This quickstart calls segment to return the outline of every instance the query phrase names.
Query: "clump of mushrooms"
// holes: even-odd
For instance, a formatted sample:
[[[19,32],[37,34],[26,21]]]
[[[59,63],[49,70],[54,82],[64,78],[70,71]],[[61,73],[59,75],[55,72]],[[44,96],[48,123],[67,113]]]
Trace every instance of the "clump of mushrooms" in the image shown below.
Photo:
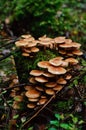
[[[23,87],[25,88],[25,96],[26,96],[28,100],[27,107],[31,109],[36,109],[34,108],[44,104],[48,101],[51,96],[57,94],[55,93],[61,91],[63,88],[72,77],[72,75],[71,71],[73,68],[73,66],[75,66],[80,62],[77,60],[77,56],[79,56],[83,54],[83,53],[80,49],[81,44],[74,42],[70,39],[65,39],[67,38],[63,37],[50,38],[45,35],[39,38],[37,39],[39,40],[35,40],[35,38],[30,35],[22,35],[20,39],[20,40],[15,43],[17,47],[20,47],[22,51],[22,55],[28,57],[33,57],[35,53],[42,49],[44,49],[44,50],[48,48],[49,49],[55,50],[59,56],[57,56],[48,60],[43,61],[39,61],[37,64],[37,69],[31,70],[29,74],[29,82],[30,84],[31,85]],[[14,103],[16,104],[15,101]]]

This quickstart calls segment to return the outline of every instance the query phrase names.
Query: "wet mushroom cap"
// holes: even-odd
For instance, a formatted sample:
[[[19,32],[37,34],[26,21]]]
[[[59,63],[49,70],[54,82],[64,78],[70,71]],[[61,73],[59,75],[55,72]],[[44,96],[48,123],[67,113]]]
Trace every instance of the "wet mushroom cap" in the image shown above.
[[[66,69],[65,69],[62,67],[54,67],[52,66],[48,68],[48,72],[49,72],[56,75],[65,74],[66,73]]]
[[[40,92],[34,89],[32,89],[28,91],[24,94],[29,98],[38,98],[40,96]]]
[[[35,77],[35,79],[37,82],[44,83],[48,82],[48,81],[45,77],[41,76],[37,76],[39,77]]]
[[[46,68],[51,65],[49,62],[50,61],[40,61],[40,63],[39,61],[37,65],[39,66],[37,67]]]
[[[32,70],[31,72],[30,70],[30,75],[37,76],[39,76],[43,74],[43,71],[41,70]]]

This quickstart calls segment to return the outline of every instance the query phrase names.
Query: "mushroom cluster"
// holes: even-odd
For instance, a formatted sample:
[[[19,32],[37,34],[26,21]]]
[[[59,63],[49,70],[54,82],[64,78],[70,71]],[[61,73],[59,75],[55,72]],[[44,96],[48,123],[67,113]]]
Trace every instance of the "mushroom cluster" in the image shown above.
[[[54,95],[57,91],[58,92],[67,84],[68,80],[70,80],[72,78],[72,74],[70,73],[69,68],[70,64],[74,65],[78,63],[77,61],[76,63],[77,60],[71,62],[71,60],[67,58],[68,59],[64,59],[63,57],[58,56],[54,58],[53,58],[48,61],[41,61],[37,63],[37,65],[39,68],[40,69],[32,70],[31,70],[29,74],[30,74],[29,80],[30,86],[25,86],[25,90],[26,90],[25,94],[28,99],[28,102],[27,107],[30,108],[34,108],[40,105],[43,105],[44,104],[49,100],[50,96]]]
[[[45,35],[41,37],[36,40],[30,35],[22,35],[20,40],[15,43],[18,48],[19,46],[22,50],[22,55],[25,56],[33,57],[35,53],[42,49],[54,49],[56,54],[59,55],[46,61],[41,61],[37,63],[37,69],[33,70],[30,71],[29,76],[30,74],[29,81],[30,85],[24,87],[25,89],[25,96],[26,96],[28,100],[27,105],[28,108],[36,108],[36,107],[44,104],[48,101],[52,94],[53,95],[57,93],[55,92],[59,92],[67,83],[72,77],[73,76],[72,74],[73,66],[75,67],[79,62],[76,58],[76,56],[79,56],[83,54],[83,53],[80,49],[81,44],[74,42],[70,39],[65,39],[67,38],[63,37],[50,38]]]
[[[23,56],[32,58],[33,57],[35,53],[39,51],[39,48],[36,46],[38,42],[38,41],[34,39],[36,38],[34,38],[30,35],[22,35],[20,39],[21,40],[19,40],[16,42],[15,43],[16,46],[21,48],[22,52],[22,54]]]

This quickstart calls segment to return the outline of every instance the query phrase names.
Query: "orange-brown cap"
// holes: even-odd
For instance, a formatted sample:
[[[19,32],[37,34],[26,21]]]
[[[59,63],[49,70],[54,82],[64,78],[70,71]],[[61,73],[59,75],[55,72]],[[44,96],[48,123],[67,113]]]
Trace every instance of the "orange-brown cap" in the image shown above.
[[[35,77],[35,79],[37,82],[44,83],[48,82],[48,79],[46,77],[42,76],[37,76],[39,77]]]
[[[52,89],[45,89],[46,94],[51,95],[55,94],[54,90]]]
[[[34,89],[32,89],[28,91],[24,94],[29,98],[38,98],[40,96],[40,92]]]
[[[46,98],[42,98],[42,100],[41,98],[37,104],[38,105],[42,105],[46,103],[48,99]]]
[[[63,84],[63,85],[67,83],[67,82],[64,78],[60,77],[57,81],[58,84]]]
[[[50,61],[40,61],[39,63],[38,61],[38,65],[37,63],[38,67],[44,68],[48,68],[48,66],[52,65],[48,62]]]
[[[49,63],[54,66],[58,66],[62,64],[62,60],[63,56],[62,58],[58,57],[56,57],[54,58],[49,60]]]
[[[57,83],[55,82],[49,82],[45,84],[45,86],[51,88],[55,87]]]
[[[83,52],[77,49],[77,50],[72,51],[72,52],[74,55],[78,55],[79,56],[83,54]]]
[[[31,109],[35,108],[36,104],[32,103],[28,103],[30,104],[27,104],[27,107]]]
[[[58,84],[53,88],[53,90],[58,91],[59,91],[64,87],[62,85]]]
[[[56,67],[52,66],[48,68],[48,71],[53,74],[57,75],[64,74],[66,73],[66,69],[65,69],[62,67]]]
[[[65,37],[57,37],[55,38],[54,39],[55,43],[59,43],[60,44],[65,42]]]
[[[43,71],[41,70],[32,70],[31,72],[30,70],[30,75],[37,76],[39,76],[43,74]]]
[[[72,58],[68,58],[64,60],[70,63],[70,64],[75,65],[78,63],[78,59],[77,61],[76,59],[71,57]]]

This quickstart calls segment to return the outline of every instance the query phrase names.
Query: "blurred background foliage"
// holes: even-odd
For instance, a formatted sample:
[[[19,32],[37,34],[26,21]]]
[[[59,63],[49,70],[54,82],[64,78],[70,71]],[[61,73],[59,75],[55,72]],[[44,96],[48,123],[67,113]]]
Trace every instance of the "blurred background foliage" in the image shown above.
[[[72,39],[85,45],[86,37],[85,38],[86,30],[86,0],[70,0],[72,1],[66,0],[43,0],[45,1],[39,0],[4,0],[0,0],[0,14],[1,20],[0,18],[0,23],[5,23],[10,25],[10,28],[13,32],[15,36],[19,36],[24,33],[30,33],[36,38],[45,34],[52,37],[58,36],[60,35],[72,38]],[[2,25],[4,24],[1,24],[1,29],[3,28]],[[83,46],[84,48],[86,47],[84,46]]]

